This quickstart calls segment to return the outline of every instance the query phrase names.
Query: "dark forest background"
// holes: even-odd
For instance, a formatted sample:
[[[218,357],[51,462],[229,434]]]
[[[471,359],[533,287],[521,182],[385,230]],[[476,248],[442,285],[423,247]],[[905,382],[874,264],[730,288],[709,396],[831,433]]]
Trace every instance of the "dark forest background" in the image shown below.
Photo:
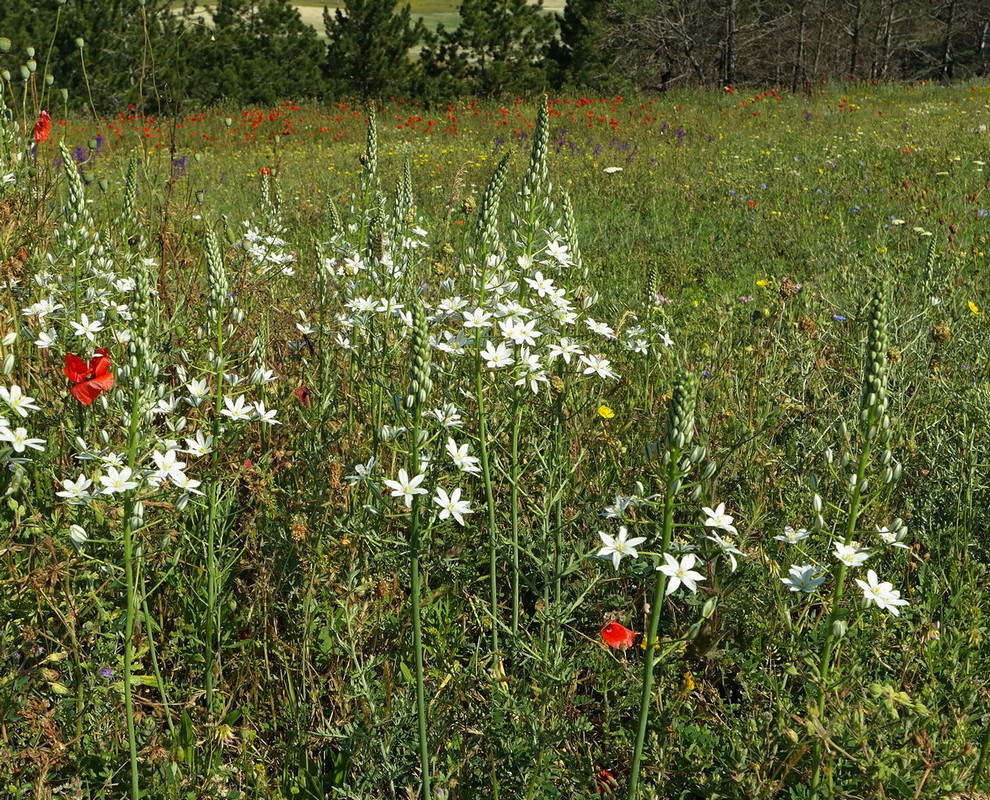
[[[801,91],[829,78],[890,81],[959,80],[990,74],[990,4],[985,0],[730,0],[568,0],[563,14],[550,14],[524,0],[463,0],[459,8],[461,23],[454,29],[430,30],[397,0],[344,0],[343,10],[324,13],[325,39],[303,21],[288,0],[221,0],[206,11],[161,0],[2,0],[0,16],[0,66],[13,80],[37,70],[66,95],[70,106],[92,105],[101,113],[132,104],[149,111],[168,112],[190,103],[270,103],[280,99],[413,96],[428,103],[466,96],[524,96],[547,90],[582,90],[611,94],[637,90],[653,93],[679,86],[769,85]]]

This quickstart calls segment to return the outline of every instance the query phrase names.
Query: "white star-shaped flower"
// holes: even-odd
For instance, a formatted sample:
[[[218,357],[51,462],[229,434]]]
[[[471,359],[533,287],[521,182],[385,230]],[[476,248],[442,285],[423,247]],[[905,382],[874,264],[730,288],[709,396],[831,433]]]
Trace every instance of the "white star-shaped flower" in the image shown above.
[[[632,558],[638,558],[637,546],[646,541],[646,537],[640,537],[628,538],[628,531],[626,526],[620,526],[618,536],[614,537],[599,530],[598,535],[605,546],[597,553],[597,557],[611,560],[616,571],[618,570],[622,558],[628,556]]]

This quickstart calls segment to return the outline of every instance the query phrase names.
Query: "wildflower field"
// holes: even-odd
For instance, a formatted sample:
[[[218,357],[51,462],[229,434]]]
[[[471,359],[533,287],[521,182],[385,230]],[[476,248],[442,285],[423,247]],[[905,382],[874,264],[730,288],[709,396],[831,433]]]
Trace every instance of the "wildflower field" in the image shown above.
[[[32,77],[0,93],[0,492],[0,795],[12,798],[868,798],[979,797],[990,784],[988,600],[990,419],[987,315],[990,86],[822,84],[807,94],[702,90],[648,98],[559,97],[426,108],[412,101],[209,110],[172,120],[133,108],[100,120],[68,116]]]

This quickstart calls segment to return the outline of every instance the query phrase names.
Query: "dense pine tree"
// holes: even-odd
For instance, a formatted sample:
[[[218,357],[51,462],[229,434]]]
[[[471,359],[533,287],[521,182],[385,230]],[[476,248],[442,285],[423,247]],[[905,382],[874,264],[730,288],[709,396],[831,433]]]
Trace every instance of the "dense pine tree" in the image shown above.
[[[412,84],[415,63],[410,57],[410,50],[418,45],[427,33],[421,18],[412,24],[410,7],[406,5],[396,11],[397,0],[343,0],[345,8],[336,10],[334,16],[324,7],[323,17],[328,43],[326,64],[329,89],[336,93],[355,94],[367,99],[381,98],[387,95],[405,92]]]
[[[618,76],[612,67],[613,56],[604,46],[607,28],[606,9],[609,0],[567,0],[563,13],[558,16],[560,31],[559,38],[552,42],[550,56],[554,63],[553,84],[559,87],[586,87],[604,91],[616,90]]]
[[[427,73],[438,81],[444,92],[469,93],[484,96],[507,94],[527,95],[542,91],[548,84],[547,58],[556,30],[556,19],[542,11],[542,0],[533,5],[521,0],[462,0],[459,10],[461,22],[457,29],[450,31],[440,28],[436,36],[430,38],[422,54]]]
[[[213,25],[190,28],[184,35],[190,41],[183,60],[185,64],[183,94],[198,102],[213,102],[223,99],[244,103],[274,103],[281,99],[293,99],[323,95],[324,48],[314,28],[303,22],[297,9],[287,0],[220,0],[211,12]]]

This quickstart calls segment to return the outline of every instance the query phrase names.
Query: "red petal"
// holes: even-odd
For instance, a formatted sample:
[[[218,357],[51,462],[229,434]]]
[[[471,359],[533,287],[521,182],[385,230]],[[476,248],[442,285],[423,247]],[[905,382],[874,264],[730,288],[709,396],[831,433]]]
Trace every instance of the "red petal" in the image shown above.
[[[88,378],[91,371],[88,365],[80,358],[73,354],[66,354],[64,358],[65,363],[64,372],[67,377],[74,383],[80,383]]]
[[[610,622],[601,629],[601,634],[602,638],[608,646],[615,648],[624,648],[632,646],[634,642],[635,632],[627,628],[616,622]]]
[[[109,372],[111,360],[109,351],[105,349],[98,349],[97,354],[89,362],[89,370],[93,375],[98,377],[106,374]]]
[[[112,373],[108,373],[79,384],[69,389],[75,398],[82,404],[88,406],[101,394],[105,391],[109,391],[113,387],[114,381],[114,377]]]

